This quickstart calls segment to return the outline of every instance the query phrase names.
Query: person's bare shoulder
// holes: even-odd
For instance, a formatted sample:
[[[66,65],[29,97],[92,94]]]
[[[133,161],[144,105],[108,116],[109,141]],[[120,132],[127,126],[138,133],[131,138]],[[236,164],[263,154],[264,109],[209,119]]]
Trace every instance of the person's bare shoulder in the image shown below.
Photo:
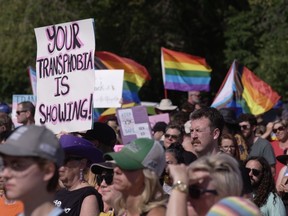
[[[163,206],[158,206],[160,207],[156,207],[152,209],[151,209],[147,215],[148,216],[165,216],[166,212],[166,208]]]

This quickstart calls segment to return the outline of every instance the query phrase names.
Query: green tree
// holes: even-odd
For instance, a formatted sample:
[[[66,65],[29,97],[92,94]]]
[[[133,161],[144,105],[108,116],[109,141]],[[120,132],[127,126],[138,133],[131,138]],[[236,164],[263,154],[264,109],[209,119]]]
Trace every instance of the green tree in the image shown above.
[[[226,20],[227,26],[225,33],[226,45],[225,54],[226,64],[232,63],[233,59],[237,59],[245,65],[266,82],[283,97],[284,100],[287,100],[288,94],[286,90],[287,86],[285,78],[287,67],[287,48],[288,30],[287,25],[288,15],[287,11],[288,7],[287,1],[277,0],[258,0],[254,1],[250,1],[250,8],[244,11],[240,11],[235,10]]]
[[[68,3],[64,1],[50,0],[44,1],[22,0],[21,1],[15,0],[6,1],[4,0],[0,0],[0,12],[1,10],[0,23],[1,28],[0,35],[0,45],[1,49],[0,56],[0,72],[1,86],[0,90],[1,94],[1,99],[10,102],[13,94],[32,93],[28,76],[27,69],[30,65],[35,67],[36,49],[36,41],[34,33],[34,28],[68,21],[75,20],[77,16],[72,12],[66,10]]]
[[[36,50],[36,42],[33,28],[87,18],[94,18],[96,30],[96,50],[101,51],[106,50],[134,60],[147,67],[153,79],[140,90],[140,96],[142,100],[157,101],[164,97],[160,59],[160,47],[164,47],[205,57],[212,68],[211,93],[212,98],[218,90],[233,59],[236,58],[252,70],[284,96],[284,79],[277,81],[277,75],[284,76],[287,62],[285,62],[287,41],[287,9],[284,1],[276,0],[253,0],[248,1],[239,0],[235,1],[225,0],[183,0],[179,1],[167,0],[152,0],[148,1],[142,0],[85,0],[81,1],[75,0],[64,1],[52,0],[12,0],[6,1],[0,0],[0,45],[1,49],[0,56],[0,71],[1,85],[0,92],[3,100],[11,100],[11,95],[17,93],[31,93],[28,76],[26,71],[28,66],[35,66]],[[169,97],[179,103],[187,94],[183,92],[169,91]]]
[[[274,1],[267,9],[265,14],[263,15],[262,22],[260,25],[263,30],[263,34],[259,40],[262,45],[259,54],[259,67],[254,71],[258,74],[278,92],[283,98],[283,100],[288,100],[287,83],[286,79],[288,64],[287,60],[288,58],[288,52],[287,54],[288,46],[288,6],[287,1]]]

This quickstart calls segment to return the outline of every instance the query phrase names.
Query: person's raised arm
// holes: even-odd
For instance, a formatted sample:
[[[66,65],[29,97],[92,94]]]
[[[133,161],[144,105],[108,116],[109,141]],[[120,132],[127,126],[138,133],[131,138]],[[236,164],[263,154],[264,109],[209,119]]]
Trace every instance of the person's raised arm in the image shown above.
[[[178,165],[172,165],[172,164],[168,166],[168,171],[170,176],[172,177],[173,181],[172,191],[171,191],[167,207],[166,216],[173,216],[177,215],[186,216],[188,215],[187,207],[187,203],[188,189],[189,179],[187,173],[187,168],[184,164]]]
[[[284,166],[284,168],[283,166],[279,172],[278,176],[276,180],[276,188],[278,192],[279,193],[284,192],[284,186],[283,188],[284,184],[283,184],[284,182],[283,181],[284,175],[287,169],[287,166]],[[287,182],[287,177],[286,180]]]
[[[266,126],[266,132],[265,130],[264,134],[261,135],[261,138],[266,139],[269,137],[272,132],[273,127],[274,123],[273,122],[269,122]]]

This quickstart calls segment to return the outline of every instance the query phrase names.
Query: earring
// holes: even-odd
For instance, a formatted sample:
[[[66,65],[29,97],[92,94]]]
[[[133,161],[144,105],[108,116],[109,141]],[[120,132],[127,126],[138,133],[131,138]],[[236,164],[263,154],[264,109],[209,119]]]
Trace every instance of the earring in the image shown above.
[[[80,169],[80,181],[83,182],[84,180],[83,169]]]

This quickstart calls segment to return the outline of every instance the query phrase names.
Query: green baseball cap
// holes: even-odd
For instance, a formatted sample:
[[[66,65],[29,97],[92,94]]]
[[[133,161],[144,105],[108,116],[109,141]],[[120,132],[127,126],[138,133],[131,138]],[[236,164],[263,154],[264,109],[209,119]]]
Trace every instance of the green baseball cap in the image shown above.
[[[161,175],[166,165],[164,148],[159,142],[148,138],[138,138],[126,145],[118,152],[112,152],[104,154],[104,160],[114,160],[117,166],[124,170],[136,170],[140,169],[147,168],[155,172],[159,176]]]

